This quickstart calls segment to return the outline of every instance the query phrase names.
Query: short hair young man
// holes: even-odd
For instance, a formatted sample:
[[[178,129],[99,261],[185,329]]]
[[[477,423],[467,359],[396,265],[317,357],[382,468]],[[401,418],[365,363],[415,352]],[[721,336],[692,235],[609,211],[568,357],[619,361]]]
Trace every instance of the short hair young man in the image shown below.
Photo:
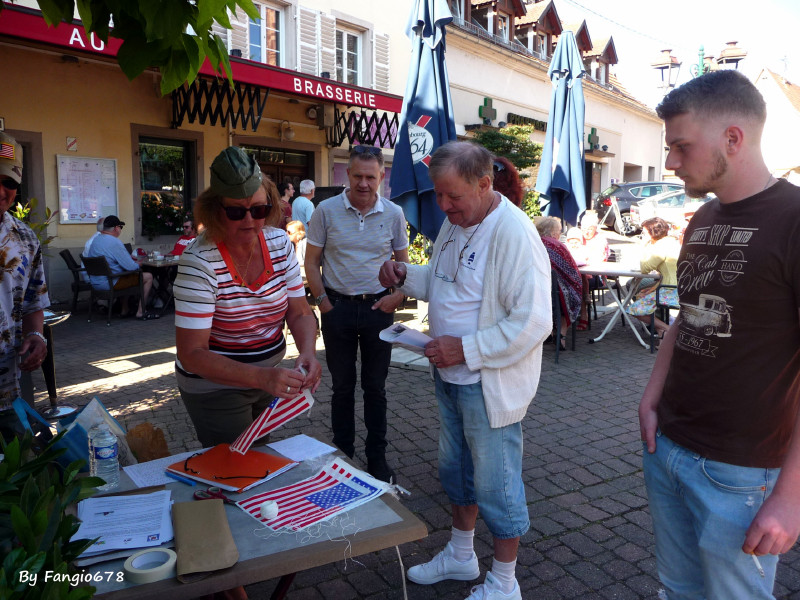
[[[718,197],[702,206],[689,223],[676,268],[681,312],[666,334],[639,406],[641,436],[645,443],[644,471],[655,535],[658,572],[668,599],[771,599],[778,555],[789,550],[800,533],[800,432],[797,427],[800,390],[800,188],[773,177],[761,154],[761,138],[766,116],[765,102],[755,87],[741,72],[724,70],[701,76],[670,92],[656,110],[666,125],[667,166],[683,180],[690,195],[701,196],[712,191]],[[750,554],[759,556],[765,577]]]

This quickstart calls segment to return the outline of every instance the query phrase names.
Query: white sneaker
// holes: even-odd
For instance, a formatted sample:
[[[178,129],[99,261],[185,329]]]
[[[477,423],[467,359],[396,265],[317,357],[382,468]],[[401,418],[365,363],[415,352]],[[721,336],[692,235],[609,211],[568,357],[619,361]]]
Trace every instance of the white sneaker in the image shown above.
[[[514,583],[514,588],[510,594],[502,593],[500,585],[490,571],[489,571],[483,584],[473,587],[470,596],[465,600],[522,600],[521,591],[516,579]]]
[[[456,561],[453,557],[453,551],[450,541],[444,549],[435,556],[431,561],[409,568],[407,574],[408,579],[419,584],[428,585],[448,579],[466,581],[475,579],[481,575],[477,557],[474,552],[469,560],[465,562]]]

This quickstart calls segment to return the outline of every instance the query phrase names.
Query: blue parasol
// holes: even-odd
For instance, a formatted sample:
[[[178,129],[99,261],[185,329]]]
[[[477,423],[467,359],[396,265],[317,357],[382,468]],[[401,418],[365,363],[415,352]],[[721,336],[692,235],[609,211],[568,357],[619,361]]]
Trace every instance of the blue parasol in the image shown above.
[[[434,240],[446,215],[438,208],[428,170],[429,157],[438,147],[457,138],[448,78],[445,62],[445,26],[453,19],[446,0],[416,0],[407,28],[407,35],[411,38],[413,51],[390,178],[392,200],[401,206],[412,229],[412,238],[417,231]]]
[[[553,87],[545,141],[535,189],[546,197],[546,204],[542,202],[543,214],[558,217],[570,225],[577,225],[579,216],[586,210],[586,197],[583,135],[585,106],[582,85],[585,69],[572,31],[565,31],[559,39],[548,71]]]

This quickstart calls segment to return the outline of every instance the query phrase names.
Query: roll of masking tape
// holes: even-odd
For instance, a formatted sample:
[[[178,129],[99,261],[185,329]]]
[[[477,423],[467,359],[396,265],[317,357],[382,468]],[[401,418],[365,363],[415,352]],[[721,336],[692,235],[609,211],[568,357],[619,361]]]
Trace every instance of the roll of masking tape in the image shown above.
[[[145,584],[176,577],[176,565],[177,555],[173,550],[166,548],[149,548],[135,553],[126,560],[123,567],[126,580],[136,584]]]
[[[279,508],[277,503],[271,500],[267,500],[260,505],[260,513],[262,518],[268,521],[274,519],[278,516],[279,512]]]

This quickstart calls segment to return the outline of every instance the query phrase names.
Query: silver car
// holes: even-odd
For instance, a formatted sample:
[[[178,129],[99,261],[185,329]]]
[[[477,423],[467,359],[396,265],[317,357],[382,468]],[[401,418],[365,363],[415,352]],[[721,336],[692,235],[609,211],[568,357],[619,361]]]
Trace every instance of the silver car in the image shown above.
[[[655,196],[637,202],[632,205],[630,211],[630,217],[631,223],[637,230],[641,229],[641,223],[653,217],[660,217],[679,230],[684,226],[688,218],[701,206],[716,196],[708,195],[702,198],[693,198],[688,196],[684,190],[680,189]]]

